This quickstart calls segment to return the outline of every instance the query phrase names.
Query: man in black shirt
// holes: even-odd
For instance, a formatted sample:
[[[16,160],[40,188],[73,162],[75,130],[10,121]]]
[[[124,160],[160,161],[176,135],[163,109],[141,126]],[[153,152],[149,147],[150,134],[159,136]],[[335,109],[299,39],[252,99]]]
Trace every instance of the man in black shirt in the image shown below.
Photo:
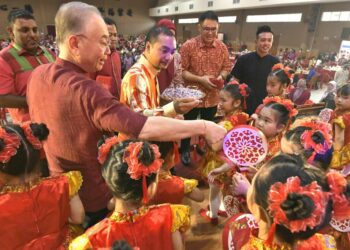
[[[269,54],[269,50],[271,49],[273,41],[273,33],[270,27],[265,25],[258,27],[256,34],[256,51],[244,55],[239,57],[234,67],[231,72],[232,76],[241,83],[245,83],[251,88],[252,92],[248,98],[247,103],[247,114],[253,114],[258,105],[261,104],[263,99],[267,96],[266,87],[267,76],[271,71],[273,65],[279,62],[278,58],[273,56]]]

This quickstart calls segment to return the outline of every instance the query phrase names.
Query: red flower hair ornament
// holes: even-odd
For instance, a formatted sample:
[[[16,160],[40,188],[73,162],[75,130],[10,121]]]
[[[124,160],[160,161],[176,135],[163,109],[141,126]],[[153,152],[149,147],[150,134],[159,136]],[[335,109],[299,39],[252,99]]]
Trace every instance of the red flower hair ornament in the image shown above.
[[[139,180],[142,176],[143,201],[144,204],[148,203],[146,176],[148,176],[153,173],[155,173],[159,170],[163,163],[163,161],[160,157],[161,155],[157,146],[153,144],[149,144],[154,154],[154,158],[153,162],[149,165],[145,165],[139,161],[138,157],[144,142],[136,142],[134,143],[130,143],[126,149],[124,153],[124,161],[128,164],[128,168],[127,173],[131,176],[129,177],[135,180]]]
[[[275,64],[272,68],[272,72],[274,71],[278,71],[273,74],[275,74],[279,72],[280,71],[284,71],[284,72],[289,79],[291,79],[292,78],[294,74],[291,73],[291,71],[294,71],[289,67],[288,66],[284,67],[285,66],[281,63],[277,63],[279,64]]]
[[[112,147],[120,142],[118,138],[116,136],[112,136],[114,137],[107,138],[103,144],[98,148],[98,160],[100,164],[102,164],[106,161],[107,157],[107,156],[109,152]]]
[[[300,126],[307,127],[311,128],[311,130],[307,130],[301,135],[301,139],[304,149],[308,150],[312,150],[314,151],[307,161],[308,163],[312,163],[316,154],[323,154],[328,150],[330,149],[332,145],[332,141],[331,132],[332,132],[330,124],[319,121],[310,121],[302,123],[301,122]],[[321,133],[324,138],[324,142],[322,143],[315,142],[315,140],[313,139],[313,135],[317,132]]]
[[[1,163],[5,163],[9,162],[12,156],[16,155],[16,154],[21,142],[19,137],[15,134],[9,133],[7,133],[5,129],[1,128],[0,129],[0,139],[2,139],[4,144],[4,148],[0,151],[0,161]]]
[[[27,140],[31,143],[34,148],[38,150],[42,148],[43,147],[42,143],[38,138],[34,136],[32,130],[30,126],[31,122],[30,121],[24,122],[26,123],[21,124],[21,127],[24,133]]]
[[[342,220],[349,219],[350,217],[350,203],[345,194],[343,193],[346,191],[347,185],[347,181],[343,175],[335,171],[330,171],[327,175],[327,182],[330,188],[331,192],[331,197],[333,201],[333,217],[338,220]]]
[[[289,116],[290,118],[295,116],[298,114],[298,110],[295,107],[294,103],[288,99],[281,99],[280,97],[276,96],[272,97],[268,97],[264,98],[263,103],[265,105],[269,103],[278,103],[284,106],[289,112]]]
[[[329,199],[329,193],[323,192],[321,187],[315,181],[310,184],[305,186],[300,186],[300,177],[289,177],[286,183],[278,182],[271,186],[269,191],[268,196],[269,205],[268,210],[270,214],[273,219],[273,224],[270,229],[268,235],[266,242],[269,246],[272,244],[276,227],[276,224],[282,225],[290,230],[292,233],[304,231],[308,228],[312,229],[318,225],[323,221],[325,214],[325,208]],[[314,208],[309,217],[307,218],[293,220],[289,220],[285,212],[281,206],[287,199],[287,198],[290,193],[296,193],[307,196],[312,199],[314,204]]]
[[[228,82],[228,85],[238,85],[239,87],[239,91],[244,100],[243,107],[244,109],[248,108],[246,106],[246,99],[249,95],[247,91],[248,85],[244,83],[240,84],[235,80]]]

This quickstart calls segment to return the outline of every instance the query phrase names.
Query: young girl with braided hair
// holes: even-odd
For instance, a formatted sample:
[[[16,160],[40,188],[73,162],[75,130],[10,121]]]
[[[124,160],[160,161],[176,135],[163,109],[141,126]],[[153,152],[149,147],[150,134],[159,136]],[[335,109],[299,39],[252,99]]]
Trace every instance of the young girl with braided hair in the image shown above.
[[[157,146],[146,142],[135,140],[127,140],[119,143],[117,137],[110,137],[99,148],[99,160],[102,165],[102,175],[115,199],[115,205],[114,212],[108,217],[89,229],[84,234],[77,238],[71,243],[70,248],[75,250],[84,249],[91,249],[110,248],[115,241],[124,239],[135,249],[150,249],[154,250],[183,249],[183,241],[181,233],[185,231],[190,225],[190,220],[189,207],[181,205],[171,205],[167,204],[150,206],[146,205],[154,193],[156,188],[156,183],[157,173],[162,165],[163,161],[160,157],[160,154]]]
[[[209,196],[209,210],[203,209],[200,210],[200,215],[207,220],[209,220],[212,224],[217,225],[218,223],[218,215],[227,216],[224,210],[223,204],[221,205],[221,190],[225,190],[225,183],[230,182],[232,174],[235,169],[232,163],[225,157],[222,151],[218,153],[210,150],[208,150],[204,158],[203,163],[202,176],[206,179],[208,179],[210,191]],[[218,108],[224,112],[224,119],[218,124],[223,126],[228,132],[237,126],[247,124],[249,117],[249,115],[243,112],[246,108],[246,99],[250,93],[250,88],[245,84],[240,84],[236,81],[232,81],[225,85],[225,86],[220,92],[220,98]],[[219,210],[220,206],[223,210]]]
[[[229,188],[226,189],[226,194],[224,200],[226,211],[231,216],[237,213],[238,211],[233,205],[229,206],[225,205],[228,203],[230,204],[234,203],[239,204],[241,212],[247,210],[245,204],[245,199],[247,191],[250,185],[250,182],[258,169],[280,151],[281,147],[281,139],[283,134],[287,129],[292,120],[294,119],[297,113],[293,103],[289,100],[278,97],[266,97],[263,101],[260,112],[254,122],[253,125],[261,131],[266,137],[268,144],[268,153],[264,160],[257,165],[246,168],[240,168],[240,172],[236,172],[231,178]],[[237,197],[239,202],[235,201],[235,197]]]
[[[294,71],[289,67],[284,67],[282,63],[278,63],[278,64],[273,65],[272,70],[268,76],[266,85],[266,89],[268,96],[278,96],[284,99],[286,95],[285,91],[288,87],[290,84],[293,77]]]
[[[291,101],[287,99],[283,99],[279,97],[266,97],[263,101],[263,105],[254,122],[254,126],[261,130],[266,137],[268,141],[268,154],[264,161],[260,165],[260,166],[267,161],[280,150],[280,142],[283,134],[289,127],[292,122],[295,118],[298,112],[294,105]]]
[[[267,96],[265,99],[269,97],[271,98],[274,97],[282,99],[280,100],[286,99],[286,94],[285,92],[287,88],[290,84],[291,83],[291,79],[293,76],[294,71],[290,68],[288,67],[284,67],[282,63],[278,63],[273,66],[272,70],[268,76],[266,86]],[[254,120],[260,112],[263,107],[265,103],[261,104],[256,108],[255,113],[251,116]]]
[[[249,215],[240,215],[229,220],[224,231],[224,249],[227,249],[228,244],[233,244],[235,249],[249,250],[266,249],[293,249],[297,250],[322,249],[337,249],[334,238],[328,235],[316,233],[329,224],[331,218],[345,219],[350,217],[349,191],[350,187],[345,178],[337,172],[333,171],[327,173],[306,163],[297,155],[280,154],[270,160],[256,174],[248,191],[247,198],[247,204],[256,221]]]
[[[46,139],[49,133],[45,125],[26,122],[21,125],[8,125],[0,127],[0,205],[1,209],[0,218],[1,223],[0,232],[0,240],[2,249],[66,249],[73,236],[69,226],[69,222],[76,224],[82,224],[84,220],[84,208],[77,193],[82,183],[82,177],[78,171],[71,172],[55,177],[41,178],[40,166],[40,151],[42,147],[41,141]]]
[[[336,169],[343,171],[344,175],[349,175],[350,171],[350,84],[346,84],[341,87],[337,90],[336,103],[336,108],[332,116],[333,116],[332,121],[334,137],[334,142],[333,144],[334,148],[334,152],[332,160],[330,167]]]

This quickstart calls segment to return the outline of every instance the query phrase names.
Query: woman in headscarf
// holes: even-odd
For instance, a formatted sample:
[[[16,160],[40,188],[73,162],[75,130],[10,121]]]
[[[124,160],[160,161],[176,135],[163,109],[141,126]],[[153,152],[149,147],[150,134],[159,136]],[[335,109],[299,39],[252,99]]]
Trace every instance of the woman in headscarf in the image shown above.
[[[296,105],[301,105],[305,104],[306,101],[309,100],[311,94],[307,87],[305,79],[299,79],[299,80],[297,83],[297,87],[290,92],[289,97]]]
[[[325,108],[329,108],[333,110],[335,109],[335,104],[336,88],[337,84],[335,81],[331,81],[327,84],[327,88],[320,100],[320,102],[325,102]]]

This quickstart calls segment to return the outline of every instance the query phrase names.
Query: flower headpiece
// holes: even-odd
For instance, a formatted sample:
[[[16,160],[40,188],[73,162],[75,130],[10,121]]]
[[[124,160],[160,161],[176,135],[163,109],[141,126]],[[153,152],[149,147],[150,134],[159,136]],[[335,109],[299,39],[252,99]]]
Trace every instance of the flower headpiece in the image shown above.
[[[263,103],[265,105],[269,103],[278,103],[284,106],[289,112],[289,116],[290,118],[295,116],[298,114],[298,110],[295,107],[294,103],[288,99],[283,99],[277,96],[273,96],[275,97],[268,97],[264,98]]]
[[[239,89],[239,91],[241,95],[242,96],[244,101],[243,105],[244,109],[248,108],[246,106],[246,99],[249,95],[247,91],[248,85],[244,83],[240,84],[235,80],[228,82],[228,85],[238,85]]]
[[[331,197],[333,201],[333,217],[338,220],[342,220],[349,219],[350,217],[350,203],[348,199],[344,193],[346,190],[347,185],[347,181],[343,175],[335,171],[330,171],[327,175],[327,182],[330,188]]]
[[[294,76],[293,75],[290,71],[291,71],[293,70],[289,67],[288,66],[284,67],[285,66],[281,63],[277,63],[279,64],[275,64],[272,68],[272,72],[274,72],[274,75],[275,74],[281,71],[285,71],[284,72],[289,79],[290,79]],[[273,71],[277,71],[275,72]]]
[[[108,154],[111,148],[115,145],[119,143],[119,141],[118,137],[114,136],[105,140],[105,141],[98,149],[98,160],[100,164],[103,164],[106,160]]]
[[[139,180],[142,176],[143,201],[144,205],[148,202],[147,187],[146,181],[146,177],[153,173],[156,173],[162,165],[164,160],[160,159],[161,155],[157,146],[153,144],[149,144],[154,154],[154,158],[153,162],[149,165],[145,165],[139,161],[138,157],[144,142],[136,142],[134,143],[130,143],[128,147],[125,149],[124,156],[124,161],[128,164],[128,168],[127,173],[131,176],[129,177],[135,180]]]
[[[1,128],[0,129],[0,140],[1,138],[4,144],[5,144],[3,149],[0,152],[0,161],[1,163],[5,163],[9,162],[12,156],[16,155],[16,154],[21,142],[19,137],[15,134],[11,133],[7,133],[5,129]]]
[[[329,196],[328,192],[323,192],[321,187],[314,180],[311,184],[304,186],[300,186],[300,178],[296,176],[288,178],[286,183],[278,182],[271,186],[268,195],[269,206],[268,209],[270,214],[273,219],[273,224],[268,234],[268,238],[266,241],[267,244],[272,244],[275,231],[276,224],[282,225],[290,230],[292,233],[304,231],[308,228],[312,229],[318,225],[323,221],[325,214],[325,208],[327,204]],[[289,193],[296,193],[307,196],[312,200],[314,204],[314,208],[312,212],[308,218],[299,219],[293,220],[289,220],[285,212],[280,206],[287,200]]]
[[[331,127],[328,123],[320,122],[322,121],[313,120],[311,121],[307,121],[300,124],[300,126],[311,128],[310,130],[306,130],[301,136],[301,140],[304,148],[306,150],[313,150],[312,154],[307,161],[308,163],[312,163],[316,154],[323,154],[332,147]],[[313,138],[312,139],[313,135],[317,132],[321,133],[324,138],[324,142],[322,143],[317,143]]]
[[[26,122],[22,124],[21,123],[21,127],[24,133],[27,140],[31,143],[34,148],[38,150],[42,148],[43,147],[42,143],[38,138],[33,135],[33,132],[30,126],[31,122],[29,121]]]
[[[320,224],[324,218],[325,211],[325,207],[327,203],[329,197],[327,193],[323,191],[321,187],[314,181],[310,184],[305,186],[301,186],[300,183],[301,182],[299,177],[289,177],[286,183],[278,182],[271,186],[268,197],[269,201],[269,211],[274,219],[274,223],[282,225],[289,229],[292,233],[296,232],[305,231],[308,227],[311,229]],[[313,200],[314,204],[314,209],[311,214],[309,218],[300,219],[294,220],[289,220],[287,216],[281,207],[282,203],[287,199],[289,193],[296,193],[307,196]]]

